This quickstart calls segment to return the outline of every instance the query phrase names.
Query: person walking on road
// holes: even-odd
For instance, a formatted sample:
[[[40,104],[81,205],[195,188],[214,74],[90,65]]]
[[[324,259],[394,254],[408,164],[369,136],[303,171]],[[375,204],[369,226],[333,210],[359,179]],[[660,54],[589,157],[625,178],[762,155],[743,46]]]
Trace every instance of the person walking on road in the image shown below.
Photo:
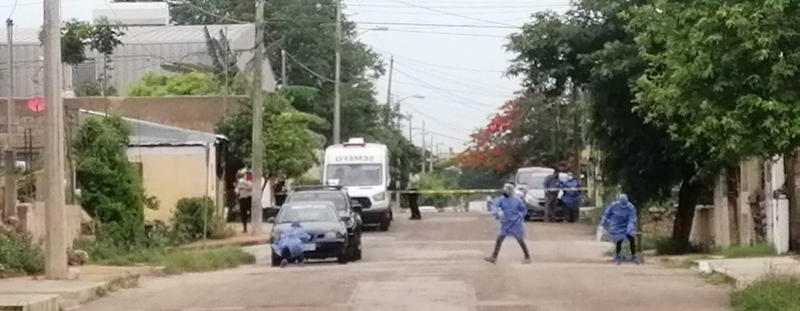
[[[239,210],[239,214],[243,227],[243,232],[246,233],[248,232],[247,227],[248,222],[249,224],[252,205],[252,172],[246,171],[239,179],[236,184],[235,191],[238,197]]]
[[[282,231],[278,240],[272,244],[273,251],[277,254],[279,254],[282,259],[280,266],[285,267],[290,263],[298,263],[303,266],[305,260],[303,247],[304,243],[309,241],[311,237],[302,227],[298,220],[291,223],[291,227]]]
[[[494,250],[491,256],[484,259],[488,262],[496,263],[502,244],[506,236],[513,236],[519,244],[524,254],[523,264],[529,264],[531,261],[529,251],[524,240],[525,232],[523,224],[527,209],[521,199],[514,194],[515,188],[512,184],[506,184],[503,188],[503,195],[495,200],[492,205],[492,212],[495,217],[500,223],[499,231]]]
[[[561,185],[559,177],[559,171],[557,168],[552,174],[547,176],[544,180],[543,185],[545,189],[545,221],[550,222],[555,222],[555,214],[558,202],[558,197],[559,189]]]
[[[636,255],[636,243],[634,234],[637,218],[637,212],[635,206],[629,202],[627,195],[621,194],[616,201],[611,204],[605,211],[601,219],[600,223],[609,233],[616,246],[614,259],[618,265],[622,263],[623,259],[621,256],[622,245],[625,238],[629,241],[631,256],[629,260],[639,265],[638,257]]]
[[[407,190],[410,191],[407,196],[410,210],[411,210],[411,215],[410,220],[421,220],[421,215],[418,203],[418,194],[417,192],[419,189],[420,178],[418,174],[413,174],[409,179]]]

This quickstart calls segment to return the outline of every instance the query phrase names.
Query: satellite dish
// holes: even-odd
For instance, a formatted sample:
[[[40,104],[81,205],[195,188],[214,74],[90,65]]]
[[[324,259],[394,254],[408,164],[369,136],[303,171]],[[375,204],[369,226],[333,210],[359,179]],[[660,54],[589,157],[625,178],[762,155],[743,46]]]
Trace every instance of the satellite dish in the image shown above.
[[[43,98],[38,96],[34,96],[34,97],[29,98],[26,104],[28,109],[33,112],[40,112],[44,111],[45,107],[45,102]]]

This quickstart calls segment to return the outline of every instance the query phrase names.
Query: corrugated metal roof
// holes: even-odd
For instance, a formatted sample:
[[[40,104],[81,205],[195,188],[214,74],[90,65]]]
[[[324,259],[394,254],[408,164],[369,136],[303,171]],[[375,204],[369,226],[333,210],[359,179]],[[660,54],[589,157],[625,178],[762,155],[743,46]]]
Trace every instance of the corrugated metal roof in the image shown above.
[[[131,145],[172,145],[179,144],[183,145],[187,144],[191,145],[195,145],[199,143],[213,143],[220,139],[227,139],[222,135],[190,130],[136,119],[123,117],[122,119],[130,124],[133,134],[129,137]],[[80,113],[82,117],[97,116],[105,116],[105,113],[92,111],[81,109]]]
[[[166,26],[130,26],[124,31],[125,35],[119,38],[123,44],[149,44],[172,43],[205,43],[205,36],[203,30],[203,25],[170,25]],[[226,29],[229,41],[235,41],[241,36],[253,33],[254,26],[250,24],[232,24],[230,25],[207,25],[208,29],[212,36],[216,36],[221,29]],[[40,28],[14,28],[14,44],[30,44],[41,45],[38,37]],[[7,32],[4,27],[0,32],[0,43],[7,43]]]

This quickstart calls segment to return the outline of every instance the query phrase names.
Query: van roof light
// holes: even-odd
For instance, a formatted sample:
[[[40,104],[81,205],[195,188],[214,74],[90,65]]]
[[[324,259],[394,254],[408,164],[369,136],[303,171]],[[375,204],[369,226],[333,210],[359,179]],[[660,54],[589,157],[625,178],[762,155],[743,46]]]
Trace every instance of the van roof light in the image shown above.
[[[344,143],[344,146],[364,146],[365,144],[365,140],[362,138],[351,138],[347,141],[349,142]]]

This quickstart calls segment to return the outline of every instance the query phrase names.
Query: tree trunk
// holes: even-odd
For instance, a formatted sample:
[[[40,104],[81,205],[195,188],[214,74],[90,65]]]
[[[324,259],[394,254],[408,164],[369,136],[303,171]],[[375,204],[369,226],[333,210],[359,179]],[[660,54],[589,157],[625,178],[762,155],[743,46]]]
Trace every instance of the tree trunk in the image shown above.
[[[789,246],[791,251],[797,252],[800,248],[800,206],[798,206],[796,187],[796,164],[797,158],[795,153],[788,153],[784,155],[785,191],[789,203],[790,241]]]
[[[679,193],[679,197],[677,210],[673,226],[672,241],[684,245],[688,245],[697,203],[699,194],[702,187],[701,181],[697,180],[693,180],[694,175],[694,169],[688,169],[684,168],[682,181]]]

